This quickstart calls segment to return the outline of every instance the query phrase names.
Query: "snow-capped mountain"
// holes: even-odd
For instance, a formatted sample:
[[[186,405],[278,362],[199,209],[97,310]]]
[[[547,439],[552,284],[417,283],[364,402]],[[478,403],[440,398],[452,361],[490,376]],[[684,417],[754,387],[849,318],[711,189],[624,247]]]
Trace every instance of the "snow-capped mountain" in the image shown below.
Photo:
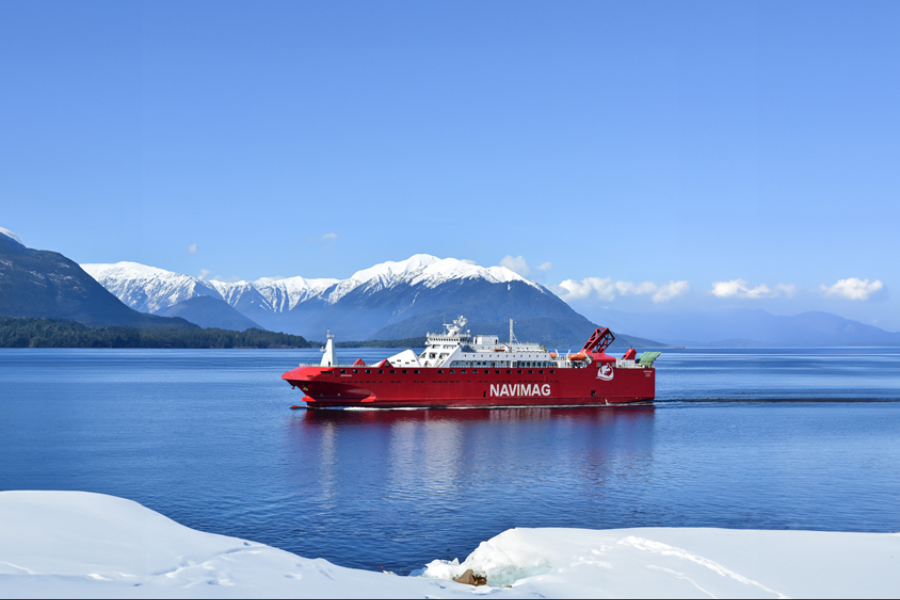
[[[0,227],[0,234],[14,241],[20,245],[24,247],[24,242],[15,234],[11,231],[5,228]]]
[[[268,278],[233,283],[205,280],[134,263],[88,264],[82,267],[127,305],[145,312],[160,313],[191,298],[204,295],[219,298],[246,317],[268,329],[323,339],[326,328],[346,339],[364,339],[381,330],[393,337],[406,335],[411,329],[401,324],[412,317],[416,327],[438,328],[448,318],[464,310],[471,323],[500,323],[509,318],[563,318],[591,324],[545,288],[503,267],[483,267],[468,261],[420,254],[403,261],[388,261],[357,272],[347,279]],[[411,336],[425,333],[417,329]]]
[[[139,311],[154,314],[190,298],[201,296],[220,297],[218,290],[197,278],[143,265],[138,263],[125,261],[113,264],[85,264],[79,265],[91,276],[128,306]]]
[[[307,279],[299,276],[287,278],[261,278],[253,282],[242,281],[234,283],[230,283],[212,280],[207,282],[210,286],[214,287],[225,301],[234,306],[247,298],[256,294],[260,297],[259,303],[267,310],[277,313],[289,311],[301,303],[322,298],[325,291],[337,284],[340,280],[327,278],[315,279]]]
[[[432,289],[453,280],[478,279],[495,284],[516,281],[528,284],[539,290],[543,291],[542,287],[526,279],[504,267],[493,267],[485,268],[473,263],[452,258],[442,259],[430,255],[418,254],[404,261],[395,262],[388,261],[357,272],[348,279],[338,282],[334,290],[330,291],[327,297],[328,303],[333,304],[348,294],[360,288],[368,293],[393,288],[403,284],[413,286],[420,285]]]
[[[234,308],[250,300],[265,310],[275,313],[287,312],[306,302],[319,301],[327,305],[333,305],[354,291],[370,294],[404,285],[433,289],[452,280],[481,280],[493,284],[515,282],[525,283],[544,293],[544,288],[503,267],[482,267],[473,263],[452,258],[442,259],[430,255],[418,254],[404,261],[389,261],[357,272],[345,280],[327,278],[309,279],[301,277],[279,278],[261,278],[255,281],[226,282],[214,280],[206,280],[132,262],[120,262],[112,264],[82,264],[82,268],[127,305],[143,312],[156,313],[190,298],[202,295],[219,297]]]

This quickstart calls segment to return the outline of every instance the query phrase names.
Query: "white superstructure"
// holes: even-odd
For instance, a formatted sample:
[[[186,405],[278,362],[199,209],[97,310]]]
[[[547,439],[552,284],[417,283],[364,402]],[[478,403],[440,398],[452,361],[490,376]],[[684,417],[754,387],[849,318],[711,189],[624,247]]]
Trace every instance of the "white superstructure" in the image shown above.
[[[467,324],[465,317],[461,316],[450,324],[445,324],[446,330],[442,333],[427,333],[426,349],[419,356],[408,350],[389,358],[390,365],[399,366],[481,368],[510,368],[514,367],[559,368],[576,366],[586,366],[590,361],[589,356],[581,361],[571,361],[568,356],[564,357],[548,351],[538,343],[518,342],[513,332],[513,320],[510,321],[510,342],[502,343],[497,335],[480,335],[472,336],[465,328]]]

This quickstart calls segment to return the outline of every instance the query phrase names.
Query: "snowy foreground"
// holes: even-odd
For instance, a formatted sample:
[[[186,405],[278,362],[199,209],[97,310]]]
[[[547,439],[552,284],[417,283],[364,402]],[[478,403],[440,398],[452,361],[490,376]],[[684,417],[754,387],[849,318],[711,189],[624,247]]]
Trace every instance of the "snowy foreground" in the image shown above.
[[[0,497],[0,597],[183,597],[188,598],[305,597],[470,597],[475,594],[508,597],[900,597],[900,534],[888,534],[758,531],[653,528],[621,530],[511,529],[480,545],[462,564],[434,560],[418,578],[338,567],[322,559],[308,559],[261,544],[189,529],[132,501],[102,495],[74,492],[1,492]],[[448,580],[470,568],[478,575],[487,575],[488,586],[474,587]]]

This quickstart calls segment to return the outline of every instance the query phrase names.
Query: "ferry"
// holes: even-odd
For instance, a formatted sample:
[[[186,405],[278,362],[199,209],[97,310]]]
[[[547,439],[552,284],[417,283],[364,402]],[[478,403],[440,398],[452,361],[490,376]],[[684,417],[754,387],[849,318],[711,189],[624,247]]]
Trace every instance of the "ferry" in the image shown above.
[[[496,335],[472,335],[466,330],[467,320],[461,316],[440,333],[428,333],[424,352],[406,350],[372,365],[358,359],[351,364],[337,364],[333,335],[328,334],[320,365],[299,365],[282,376],[292,387],[302,391],[307,408],[460,408],[606,405],[652,401],[655,397],[655,362],[660,352],[643,352],[639,358],[632,347],[620,359],[605,353],[616,337],[608,328],[597,328],[579,352],[564,354],[547,350],[538,343],[520,343],[515,336],[511,319],[509,341],[503,344]]]

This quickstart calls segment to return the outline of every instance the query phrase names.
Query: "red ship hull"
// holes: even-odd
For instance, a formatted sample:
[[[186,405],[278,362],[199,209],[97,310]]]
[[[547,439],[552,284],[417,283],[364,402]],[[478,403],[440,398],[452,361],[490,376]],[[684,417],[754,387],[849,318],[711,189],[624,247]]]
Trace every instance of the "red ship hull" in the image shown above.
[[[312,408],[349,407],[397,408],[534,406],[567,406],[617,404],[652,401],[655,397],[655,368],[612,368],[612,376],[601,377],[597,367],[592,365],[583,368],[507,369],[469,369],[425,368],[414,369],[359,367],[299,367],[284,374],[282,378],[305,393],[304,401]]]

